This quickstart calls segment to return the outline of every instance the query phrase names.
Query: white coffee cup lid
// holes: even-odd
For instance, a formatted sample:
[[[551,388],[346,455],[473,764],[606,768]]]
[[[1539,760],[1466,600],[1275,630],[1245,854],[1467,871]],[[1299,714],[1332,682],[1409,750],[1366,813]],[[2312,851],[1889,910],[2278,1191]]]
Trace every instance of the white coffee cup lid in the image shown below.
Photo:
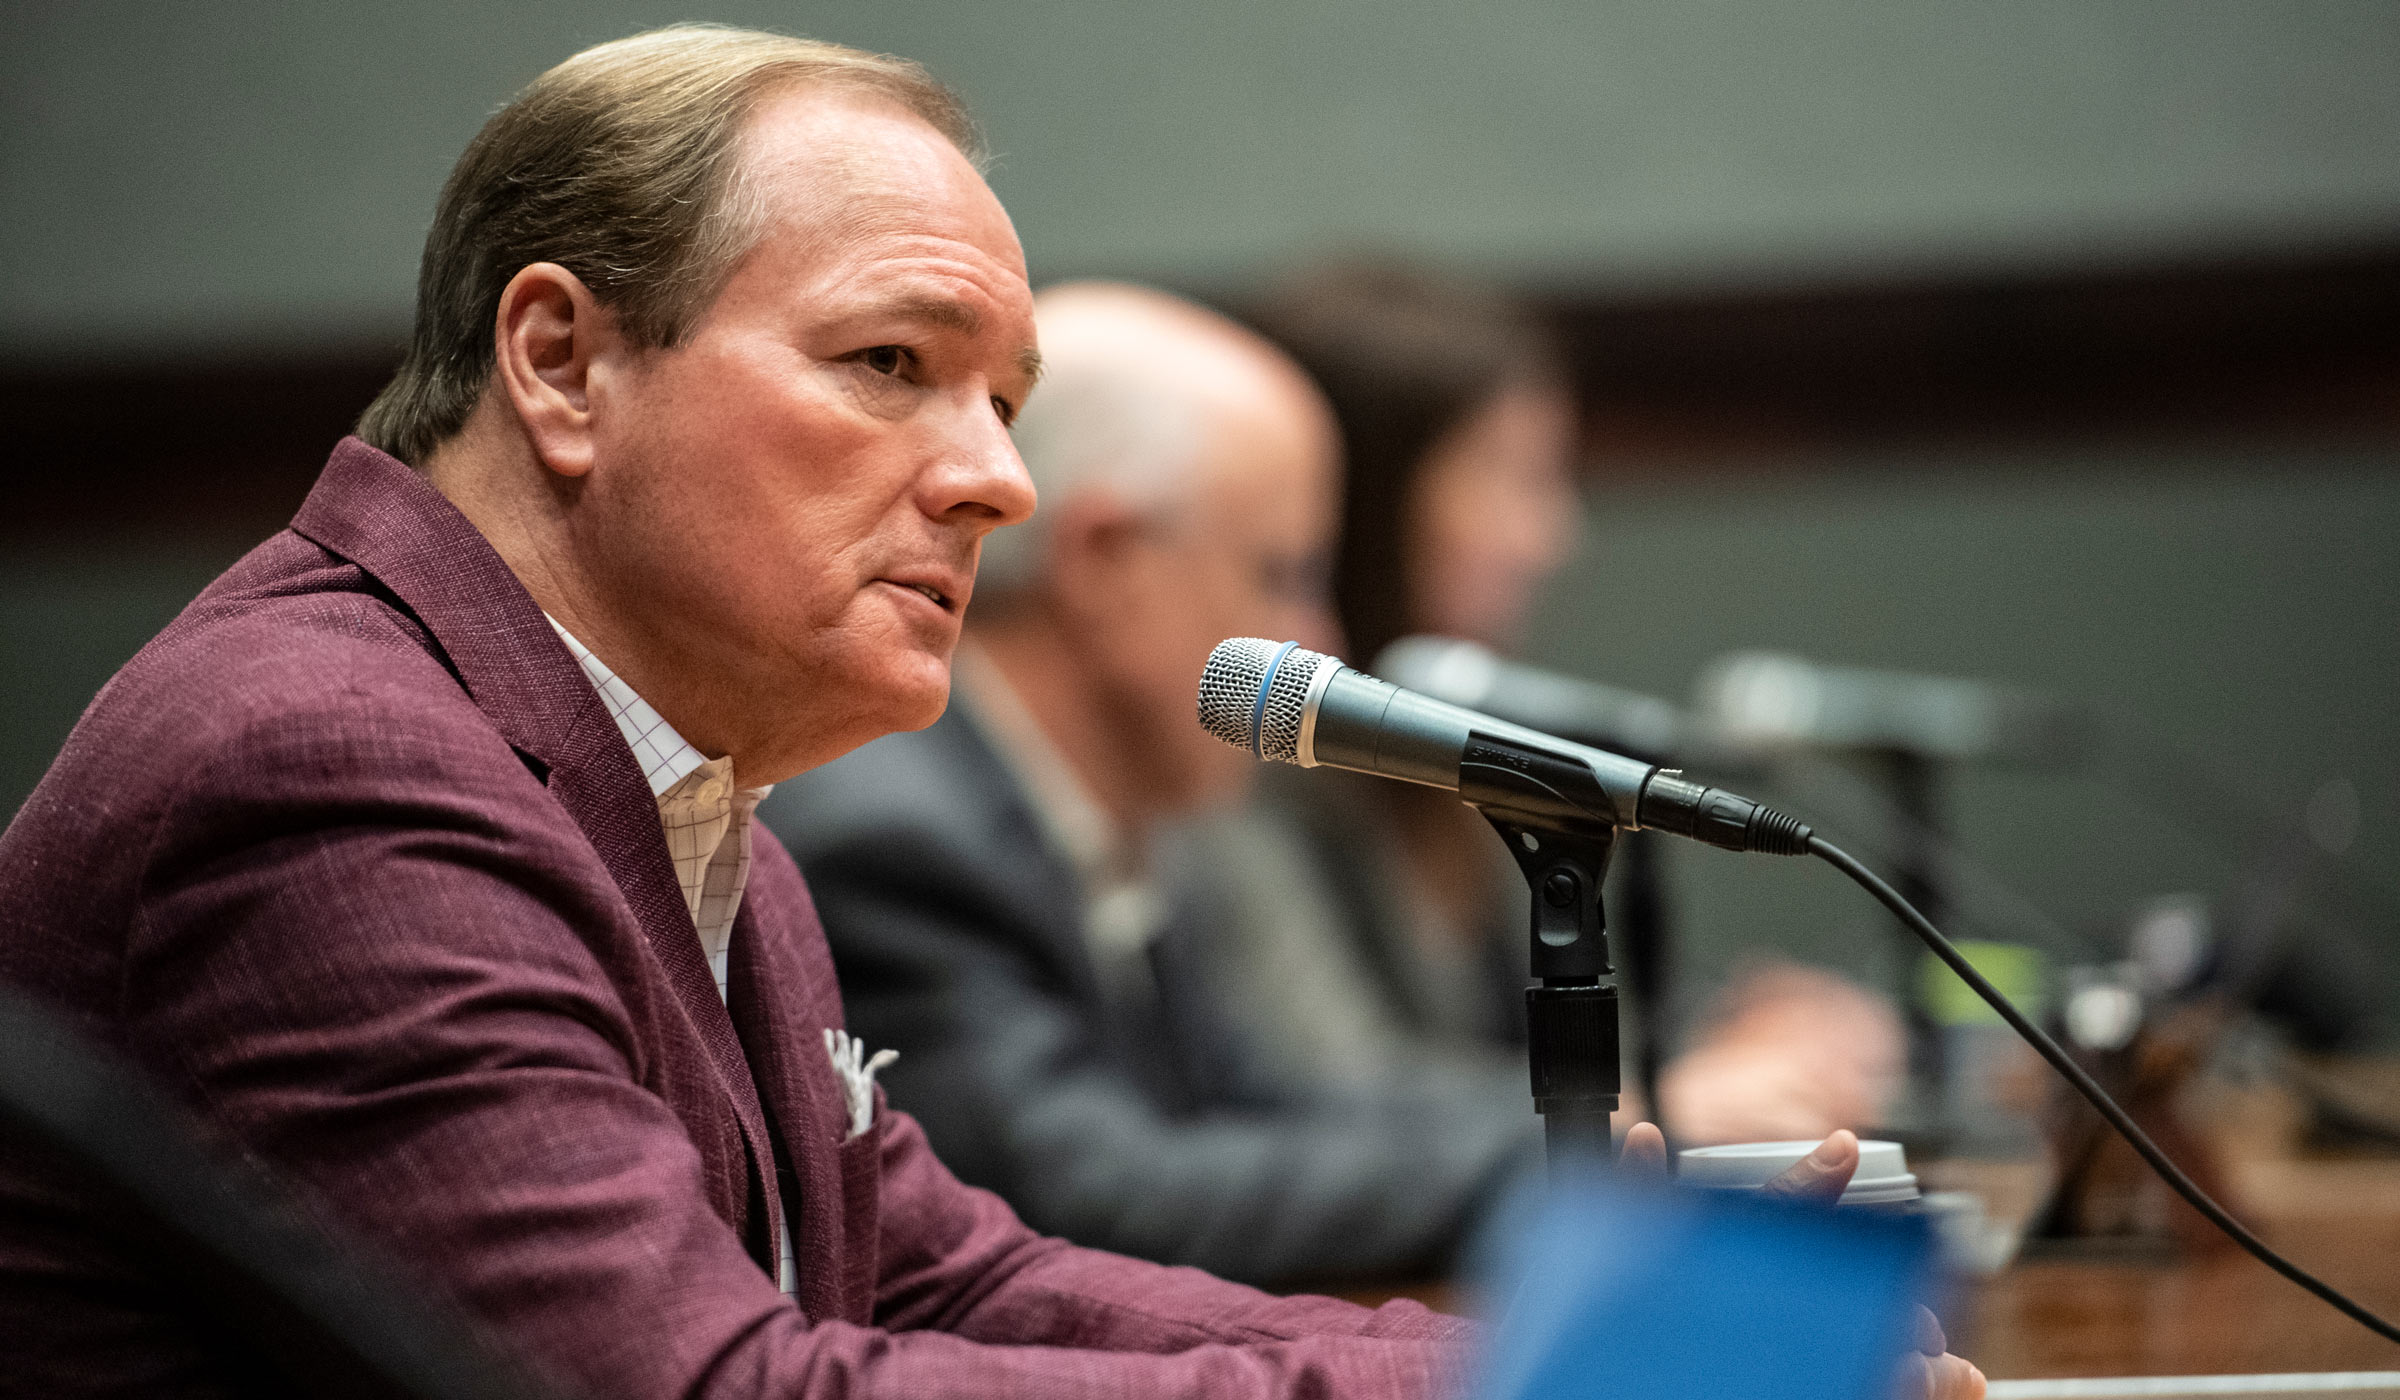
[[[1678,1179],[1685,1184],[1706,1189],[1753,1190],[1801,1161],[1819,1144],[1812,1139],[1687,1148],[1678,1154]],[[1902,1145],[1887,1140],[1860,1140],[1860,1164],[1839,1202],[1845,1205],[1890,1204],[1916,1200],[1919,1196],[1916,1179],[1908,1170]]]

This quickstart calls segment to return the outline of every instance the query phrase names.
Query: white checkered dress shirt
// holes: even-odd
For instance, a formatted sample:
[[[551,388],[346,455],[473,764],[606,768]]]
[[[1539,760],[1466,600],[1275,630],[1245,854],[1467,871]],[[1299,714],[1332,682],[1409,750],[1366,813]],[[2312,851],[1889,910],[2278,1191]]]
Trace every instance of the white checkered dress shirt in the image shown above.
[[[641,767],[653,793],[684,898],[722,1000],[726,996],[730,938],[749,874],[754,810],[772,787],[735,788],[730,757],[707,759],[676,732],[645,700],[552,618],[550,623],[602,698]],[[788,1296],[796,1290],[795,1257],[786,1221],[780,1245],[779,1285]]]

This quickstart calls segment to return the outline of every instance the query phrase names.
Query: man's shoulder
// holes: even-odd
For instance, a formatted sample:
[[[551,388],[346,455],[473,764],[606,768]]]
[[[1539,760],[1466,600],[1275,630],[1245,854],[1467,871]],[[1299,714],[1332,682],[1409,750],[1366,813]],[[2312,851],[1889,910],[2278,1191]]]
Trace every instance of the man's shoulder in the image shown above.
[[[288,752],[346,745],[360,763],[422,747],[426,737],[450,733],[478,749],[498,740],[425,630],[371,575],[286,531],[245,556],[112,678],[89,707],[59,758],[59,766],[83,770],[85,780],[138,785],[148,776],[171,778],[267,747]]]
[[[162,879],[207,868],[222,873],[259,859],[243,853],[280,844],[287,856],[339,831],[362,831],[381,823],[451,824],[482,828],[545,822],[556,835],[547,848],[569,853],[573,829],[445,666],[423,629],[365,573],[289,533],[276,537],[236,564],[120,670],[93,701],[0,840],[0,958],[33,985],[64,985],[89,971],[101,948],[135,919]],[[84,973],[60,972],[80,956]]]
[[[439,654],[428,632],[397,598],[367,570],[288,529],[259,544],[206,588],[146,650],[174,649],[195,638],[215,642],[236,636],[275,639],[282,654],[305,649],[371,649],[430,657]]]
[[[990,745],[956,705],[928,729],[883,736],[842,757],[781,784],[759,814],[806,868],[819,855],[863,841],[920,840],[954,851],[979,849],[1029,818],[1020,793]]]
[[[883,737],[826,766],[780,785],[759,816],[797,861],[837,953],[878,937],[881,915],[867,912],[897,902],[971,924],[986,938],[1043,940],[1073,921],[1076,878],[1002,761],[967,716],[955,710],[926,730]]]

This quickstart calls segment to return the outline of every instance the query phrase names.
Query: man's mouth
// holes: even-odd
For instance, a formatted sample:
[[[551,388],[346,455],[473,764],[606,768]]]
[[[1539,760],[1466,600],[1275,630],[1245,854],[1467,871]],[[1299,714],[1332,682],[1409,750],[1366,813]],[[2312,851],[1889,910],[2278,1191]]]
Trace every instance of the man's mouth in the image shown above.
[[[891,579],[882,580],[897,587],[915,592],[924,597],[946,612],[950,612],[955,610],[950,596],[939,588],[929,583]]]

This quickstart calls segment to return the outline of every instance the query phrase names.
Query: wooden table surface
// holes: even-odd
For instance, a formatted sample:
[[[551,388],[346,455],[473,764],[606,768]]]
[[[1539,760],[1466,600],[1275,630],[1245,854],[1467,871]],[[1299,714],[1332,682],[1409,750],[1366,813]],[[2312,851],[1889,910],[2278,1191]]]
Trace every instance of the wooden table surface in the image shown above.
[[[1976,1289],[1957,1343],[1993,1378],[2400,1369],[2400,1346],[2381,1339],[2244,1254],[2228,1253],[2137,1262],[2035,1257],[2022,1259]],[[2400,1321],[2400,1159],[2256,1159],[2231,1164],[2229,1185],[2244,1221],[2292,1260],[2386,1317]]]
[[[2204,1256],[2167,1256],[2141,1261],[2027,1256],[1969,1290],[1953,1318],[1953,1345],[1995,1379],[2400,1369],[2400,1345],[2385,1342],[2245,1254],[2232,1250]],[[2400,1322],[2400,1159],[2309,1159],[2281,1155],[2229,1163],[2228,1185],[2244,1221],[2297,1263],[2386,1317]],[[1449,1286],[1361,1291],[1348,1296],[1368,1304],[1403,1295],[1446,1309],[1460,1300]]]

